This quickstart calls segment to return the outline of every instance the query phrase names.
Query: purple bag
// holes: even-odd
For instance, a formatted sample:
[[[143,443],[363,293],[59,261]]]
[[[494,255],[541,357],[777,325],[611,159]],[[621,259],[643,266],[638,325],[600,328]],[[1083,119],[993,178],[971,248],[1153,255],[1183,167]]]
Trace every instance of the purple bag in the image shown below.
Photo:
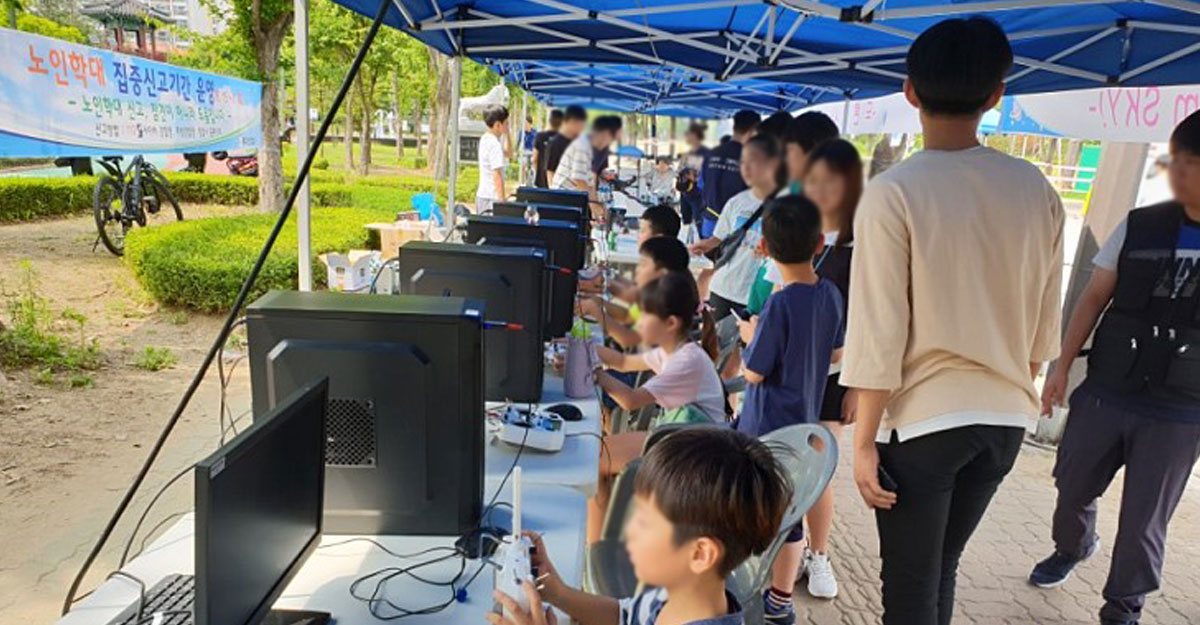
[[[564,372],[564,393],[568,398],[577,399],[589,397],[594,394],[594,382],[592,352],[592,340],[572,336],[567,338],[565,367]]]

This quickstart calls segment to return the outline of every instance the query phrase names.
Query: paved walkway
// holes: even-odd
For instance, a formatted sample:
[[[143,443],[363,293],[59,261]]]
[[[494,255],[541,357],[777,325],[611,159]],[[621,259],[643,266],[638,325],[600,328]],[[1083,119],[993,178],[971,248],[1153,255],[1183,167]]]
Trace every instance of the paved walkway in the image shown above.
[[[1012,474],[1003,485],[962,559],[954,625],[1096,625],[1116,524],[1122,474],[1118,474],[1113,486],[1100,503],[1099,529],[1102,540],[1102,553],[1081,566],[1062,588],[1046,591],[1029,586],[1025,581],[1031,566],[1050,552],[1050,521],[1055,494],[1050,475],[1054,453],[1026,445]],[[838,519],[834,530],[832,556],[841,587],[840,597],[829,602],[812,598],[801,588],[797,597],[800,622],[821,625],[870,625],[879,622],[880,608],[878,545],[873,516],[865,509],[854,485],[848,451],[851,431],[842,434],[843,459],[835,479]],[[1187,625],[1200,622],[1200,471],[1196,472],[1173,521],[1169,535],[1163,589],[1150,597],[1142,622],[1147,625]]]

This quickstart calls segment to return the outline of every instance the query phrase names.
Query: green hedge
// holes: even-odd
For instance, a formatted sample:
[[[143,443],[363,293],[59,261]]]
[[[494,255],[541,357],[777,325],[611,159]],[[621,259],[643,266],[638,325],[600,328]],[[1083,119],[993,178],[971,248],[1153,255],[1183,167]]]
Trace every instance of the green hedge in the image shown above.
[[[439,205],[446,205],[446,182],[434,184],[431,177],[423,176],[375,176],[359,177],[336,172],[321,172],[312,183],[313,205],[318,206],[346,206],[387,210],[393,213],[409,209],[411,197],[414,193],[435,192]],[[90,212],[96,179],[88,176],[61,178],[30,178],[10,177],[0,178],[0,222],[13,222]],[[180,203],[256,206],[258,197],[257,178],[211,175],[180,172],[166,172],[172,192]],[[478,172],[466,167],[460,174],[457,196],[459,202],[472,203],[478,182]]]
[[[95,180],[91,177],[57,178],[7,178],[0,178],[0,222],[13,222],[78,213],[92,210],[92,202]]]
[[[165,172],[164,174],[170,184],[171,191],[180,203],[190,203],[252,206],[257,203],[258,191],[256,178],[237,176],[219,176],[199,173],[177,172]]]
[[[126,241],[125,260],[132,269],[143,287],[159,302],[212,313],[229,309],[243,280],[253,263],[275,220],[275,215],[255,214],[178,222],[152,228],[139,228],[130,232]],[[313,211],[312,232],[314,276],[320,284],[324,282],[325,272],[316,255],[326,252],[366,248],[368,233],[362,226],[367,223],[388,220],[389,214],[385,211],[357,208],[319,208]],[[260,276],[251,300],[270,289],[295,289],[298,272],[296,229],[293,216],[285,227]]]

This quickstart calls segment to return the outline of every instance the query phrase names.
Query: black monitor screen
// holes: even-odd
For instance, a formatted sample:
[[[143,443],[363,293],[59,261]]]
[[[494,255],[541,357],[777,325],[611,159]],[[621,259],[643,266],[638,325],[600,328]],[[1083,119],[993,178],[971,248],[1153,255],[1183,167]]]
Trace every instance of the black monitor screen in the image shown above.
[[[324,378],[294,393],[215,453],[195,466],[196,498],[196,572],[195,625],[257,625],[318,543],[322,527],[325,458],[324,430],[328,380]]]

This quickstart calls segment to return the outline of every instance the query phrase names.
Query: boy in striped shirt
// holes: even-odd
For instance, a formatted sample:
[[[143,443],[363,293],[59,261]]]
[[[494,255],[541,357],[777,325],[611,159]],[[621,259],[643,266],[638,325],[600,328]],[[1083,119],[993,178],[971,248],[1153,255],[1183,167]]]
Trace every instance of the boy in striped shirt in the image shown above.
[[[540,594],[530,583],[524,587],[531,608],[526,611],[504,593],[495,595],[513,617],[509,620],[494,614],[487,617],[495,625],[552,625],[558,620],[542,601],[560,609],[581,625],[653,625],[660,622],[690,625],[743,625],[742,609],[735,597],[725,589],[726,576],[752,554],[764,552],[778,532],[792,493],[790,480],[769,449],[758,440],[728,429],[700,427],[674,432],[650,448],[635,478],[634,510],[625,528],[626,544],[634,571],[642,586],[652,588],[624,600],[588,594],[563,584],[539,539],[532,565],[543,574]]]

